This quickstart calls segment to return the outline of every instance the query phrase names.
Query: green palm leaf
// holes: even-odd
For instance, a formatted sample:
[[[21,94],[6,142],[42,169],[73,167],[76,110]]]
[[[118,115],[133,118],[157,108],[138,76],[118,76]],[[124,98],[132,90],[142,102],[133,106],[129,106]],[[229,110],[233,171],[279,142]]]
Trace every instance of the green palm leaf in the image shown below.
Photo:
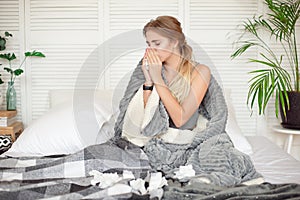
[[[269,10],[266,16],[255,16],[251,19],[245,20],[242,25],[244,31],[235,43],[237,46],[236,50],[232,53],[231,58],[235,58],[244,54],[252,47],[258,47],[264,51],[260,52],[258,58],[250,58],[248,62],[256,64],[259,66],[264,66],[268,68],[254,70],[250,72],[248,72],[254,76],[249,80],[249,88],[247,98],[247,104],[249,104],[252,110],[256,101],[259,114],[264,114],[267,104],[275,93],[275,107],[276,116],[278,116],[279,100],[285,114],[285,106],[289,107],[287,91],[295,90],[300,92],[299,75],[299,64],[298,60],[296,39],[295,32],[295,27],[300,15],[300,0],[263,0]],[[281,44],[285,53],[278,56],[265,40],[265,36],[269,36]],[[293,80],[283,64],[286,58],[291,68],[292,68]],[[291,87],[293,82],[295,83],[295,88]],[[262,33],[267,35],[262,36]]]

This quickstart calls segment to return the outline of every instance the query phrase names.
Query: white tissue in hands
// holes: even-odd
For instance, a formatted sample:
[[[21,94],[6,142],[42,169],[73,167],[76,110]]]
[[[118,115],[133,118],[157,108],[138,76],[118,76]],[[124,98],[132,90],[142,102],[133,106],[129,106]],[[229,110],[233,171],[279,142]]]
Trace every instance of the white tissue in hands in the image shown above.
[[[160,172],[156,172],[158,173],[151,173],[150,178],[148,190],[150,193],[153,189],[154,190],[161,188],[165,185],[168,185],[166,180],[165,177],[162,177],[162,173]]]
[[[189,165],[185,166],[181,166],[179,167],[179,171],[175,172],[175,174],[174,178],[183,179],[183,178],[194,177],[195,175],[195,171],[193,169],[192,165]]]
[[[123,179],[116,173],[105,173],[105,174],[95,170],[91,170],[93,171],[89,172],[90,175],[94,176],[93,180],[91,180],[91,184],[94,185],[96,185],[98,182],[100,188],[106,188],[113,185],[114,184],[118,182]]]
[[[147,59],[145,59],[145,66],[146,70],[149,70],[149,64]]]

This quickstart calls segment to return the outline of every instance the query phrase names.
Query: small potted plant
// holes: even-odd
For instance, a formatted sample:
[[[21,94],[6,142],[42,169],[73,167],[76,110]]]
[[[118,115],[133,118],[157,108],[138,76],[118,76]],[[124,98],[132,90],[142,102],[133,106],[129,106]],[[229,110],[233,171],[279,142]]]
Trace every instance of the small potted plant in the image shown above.
[[[16,59],[16,57],[14,53],[8,53],[0,54],[0,59],[6,60],[8,65],[8,66],[3,68],[4,70],[10,74],[10,79],[8,83],[8,87],[7,89],[6,96],[7,110],[16,110],[16,92],[14,86],[15,81],[16,77],[21,75],[24,71],[23,71],[22,67],[24,63],[28,57],[44,57],[46,56],[42,53],[37,51],[34,51],[30,52],[25,52],[24,55],[25,56],[21,63],[21,65],[20,63],[16,69],[15,70],[12,66],[12,61]],[[5,32],[5,36],[8,37],[12,37],[12,34]],[[5,48],[6,40],[7,38],[2,37],[5,42],[4,47],[3,51]],[[2,84],[4,80],[0,79],[0,84]]]
[[[0,34],[0,51],[4,51],[6,48],[6,40],[9,38],[7,37],[12,37],[12,36],[9,32],[5,32],[3,38]],[[3,95],[0,91],[0,105],[2,105],[3,99]],[[2,74],[0,72],[0,85],[4,83],[4,82],[1,77]],[[0,66],[2,65],[0,62]]]
[[[265,16],[254,16],[253,19],[249,19],[242,24],[243,28],[243,32],[235,43],[237,46],[231,57],[235,58],[243,54],[251,48],[255,47],[258,48],[260,58],[250,58],[249,62],[256,63],[262,68],[250,72],[253,76],[250,80],[247,101],[252,110],[254,105],[257,101],[258,110],[259,114],[264,114],[267,105],[271,97],[275,95],[275,106],[276,118],[280,109],[281,114],[282,127],[300,129],[300,87],[298,51],[296,36],[296,24],[300,15],[300,0],[263,0],[267,6],[268,10]],[[280,55],[276,55],[275,51],[270,46],[268,41],[263,37],[263,33],[271,41],[280,44],[284,53]],[[291,70],[287,71],[289,67]]]

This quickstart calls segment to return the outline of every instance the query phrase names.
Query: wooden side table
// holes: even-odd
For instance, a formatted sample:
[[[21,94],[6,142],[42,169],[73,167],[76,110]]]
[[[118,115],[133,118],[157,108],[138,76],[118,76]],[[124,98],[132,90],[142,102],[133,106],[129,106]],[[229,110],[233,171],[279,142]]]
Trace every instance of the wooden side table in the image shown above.
[[[295,129],[291,129],[283,128],[282,126],[278,125],[277,125],[273,127],[273,130],[278,133],[287,134],[288,136],[286,140],[284,148],[287,152],[288,153],[290,154],[293,141],[294,134],[295,135],[300,135],[300,130]]]
[[[15,122],[9,126],[5,127],[0,127],[0,135],[10,135],[12,139],[12,142],[14,142],[18,136],[22,133],[23,129],[23,125],[22,122],[18,121]]]

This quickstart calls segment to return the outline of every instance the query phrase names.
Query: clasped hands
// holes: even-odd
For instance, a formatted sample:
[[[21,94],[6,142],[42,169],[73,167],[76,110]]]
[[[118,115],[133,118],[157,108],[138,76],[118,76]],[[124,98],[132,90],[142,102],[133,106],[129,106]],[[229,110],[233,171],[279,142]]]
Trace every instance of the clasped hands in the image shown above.
[[[153,83],[161,83],[162,81],[161,70],[162,72],[162,63],[154,48],[147,48],[142,61],[142,69],[146,80],[145,84],[148,85],[153,85]]]

